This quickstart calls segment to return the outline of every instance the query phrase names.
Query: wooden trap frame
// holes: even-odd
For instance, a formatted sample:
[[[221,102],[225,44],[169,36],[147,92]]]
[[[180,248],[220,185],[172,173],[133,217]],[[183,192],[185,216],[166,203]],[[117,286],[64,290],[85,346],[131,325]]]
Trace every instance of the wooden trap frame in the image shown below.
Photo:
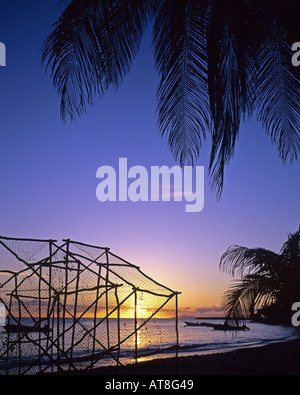
[[[111,252],[109,248],[99,247],[64,239],[62,244],[58,245],[56,240],[21,239],[0,237],[0,305],[6,313],[5,326],[0,327],[0,374],[28,374],[56,372],[64,370],[90,369],[94,367],[114,364],[121,365],[130,360],[138,361],[138,357],[173,349],[177,356],[178,346],[178,294],[144,274],[139,267],[128,262]],[[166,336],[150,328],[152,322],[164,317],[169,326]],[[151,332],[150,339],[146,339],[147,328]]]

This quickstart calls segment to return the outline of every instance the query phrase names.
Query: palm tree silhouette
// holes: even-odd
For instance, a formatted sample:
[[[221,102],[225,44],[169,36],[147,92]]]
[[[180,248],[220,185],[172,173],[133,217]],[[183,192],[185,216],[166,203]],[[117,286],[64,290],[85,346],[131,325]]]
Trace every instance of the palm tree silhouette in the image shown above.
[[[42,62],[50,72],[53,83],[61,98],[61,115],[64,120],[68,117],[75,119],[83,115],[96,94],[103,95],[110,89],[117,90],[130,68],[140,46],[142,36],[148,23],[152,25],[155,62],[160,78],[157,94],[157,108],[158,124],[161,134],[167,136],[169,148],[177,161],[182,165],[187,164],[193,165],[198,158],[203,141],[210,133],[212,142],[209,168],[212,187],[219,197],[222,191],[225,167],[233,156],[241,121],[247,117],[255,114],[278,149],[279,155],[284,161],[297,159],[300,146],[299,128],[300,106],[299,96],[300,88],[299,68],[293,66],[291,62],[293,42],[299,40],[298,27],[298,0],[277,1],[273,0],[104,0],[71,0],[68,4],[42,47]]]
[[[222,256],[220,262],[220,269],[224,271],[232,274],[232,276],[238,275],[242,278],[224,293],[224,298],[223,305],[225,309],[227,320],[234,320],[236,321],[247,318],[260,319],[264,316],[267,322],[282,323],[291,323],[291,308],[294,303],[299,301],[300,293],[299,289],[300,277],[300,228],[293,234],[288,234],[288,239],[283,245],[279,253],[261,248],[249,248],[235,245],[230,247]]]

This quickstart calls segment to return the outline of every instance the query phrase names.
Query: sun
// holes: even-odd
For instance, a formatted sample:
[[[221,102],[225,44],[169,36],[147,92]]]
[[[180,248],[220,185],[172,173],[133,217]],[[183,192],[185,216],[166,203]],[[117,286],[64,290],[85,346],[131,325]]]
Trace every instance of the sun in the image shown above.
[[[136,314],[137,318],[148,318],[149,315],[147,307],[144,306],[139,303],[135,306],[137,307],[133,306],[132,307],[133,311],[133,315],[135,312],[135,308],[136,310]]]

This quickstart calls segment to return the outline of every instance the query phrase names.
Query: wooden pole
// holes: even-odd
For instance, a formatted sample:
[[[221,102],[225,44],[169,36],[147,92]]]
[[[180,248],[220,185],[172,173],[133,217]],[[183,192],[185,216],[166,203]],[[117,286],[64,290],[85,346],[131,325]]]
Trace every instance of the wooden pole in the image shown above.
[[[42,297],[41,292],[41,279],[43,275],[42,272],[42,266],[40,266],[40,271],[38,283],[38,291],[39,309],[39,324],[41,327],[42,317],[42,308],[41,301]],[[39,353],[39,370],[41,373],[41,350],[42,334],[40,331],[38,335]]]
[[[108,250],[110,249],[106,249],[106,284],[105,282],[106,288],[106,315],[107,333],[107,349],[111,348],[110,347],[110,341],[109,324],[109,316],[108,307],[109,303],[108,292],[109,271],[109,261]]]
[[[57,345],[57,369],[60,370],[60,341],[59,337],[60,331],[60,296],[58,292],[56,296],[57,297],[56,301],[57,305],[57,331],[56,335]]]
[[[93,365],[94,355],[95,354],[96,340],[97,321],[97,313],[98,309],[99,293],[100,285],[101,271],[102,265],[100,264],[99,263],[98,267],[99,272],[97,278],[96,294],[96,298],[94,312],[94,317],[93,336],[92,357],[92,360],[91,365]]]
[[[18,345],[19,349],[18,353],[19,361],[19,374],[21,374],[22,358],[22,350],[21,335],[22,334],[18,333]],[[18,289],[17,280],[17,276],[15,276],[16,283],[15,288],[16,295],[14,296],[17,298],[18,304],[18,323],[21,324],[21,319],[22,313],[21,308],[21,304],[20,300],[18,296],[17,287]]]
[[[176,303],[175,307],[176,311],[176,359],[178,356],[179,339],[178,324],[178,293],[176,293]]]
[[[118,287],[116,287],[115,290],[115,295],[117,306],[117,325],[118,339],[118,343],[117,348],[118,346],[117,353],[117,365],[118,365],[121,363],[119,362],[120,358],[120,306],[118,294]]]
[[[135,361],[137,364],[137,351],[138,347],[137,330],[137,292],[135,288],[134,289],[134,296],[135,300],[134,305],[134,323],[135,341]]]
[[[52,281],[52,262],[53,246],[53,242],[54,241],[50,240],[49,247],[49,265],[48,272],[49,270],[48,285],[48,295],[49,301],[48,299],[47,316],[47,324],[50,330],[50,319],[53,306],[51,309],[51,302],[54,302],[52,293],[52,289],[51,285]],[[53,314],[52,319],[52,330],[49,331],[47,335],[47,344],[46,349],[50,349],[50,353],[52,361],[53,361],[53,339],[54,333],[53,335],[54,327],[54,313],[52,313]],[[53,373],[54,369],[54,365],[55,364],[51,363],[51,372]]]
[[[69,252],[69,241],[68,239],[66,245],[65,264],[65,277],[64,282],[65,280],[64,287],[64,299],[62,317],[62,327],[63,325],[62,334],[62,351],[64,354],[65,350],[65,338],[66,318],[66,310],[68,291],[68,272]]]
[[[77,267],[76,286],[75,291],[76,291],[75,295],[74,308],[73,318],[72,329],[72,334],[70,350],[70,363],[71,365],[73,355],[74,343],[75,338],[76,324],[77,320],[76,318],[77,312],[78,296],[79,292],[80,270],[80,261],[77,261]]]

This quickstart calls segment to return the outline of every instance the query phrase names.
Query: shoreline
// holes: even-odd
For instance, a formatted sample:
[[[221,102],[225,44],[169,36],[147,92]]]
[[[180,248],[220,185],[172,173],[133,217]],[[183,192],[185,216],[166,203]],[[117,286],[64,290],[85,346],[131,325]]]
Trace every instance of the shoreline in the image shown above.
[[[133,376],[140,375],[146,376],[148,375],[173,376],[184,375],[188,376],[203,375],[300,375],[300,339],[273,343],[265,345],[239,349],[231,351],[202,355],[184,356],[154,359],[124,366],[113,366],[101,367],[86,371],[70,371],[53,374],[55,375],[104,375],[108,376],[121,375],[129,375]]]

